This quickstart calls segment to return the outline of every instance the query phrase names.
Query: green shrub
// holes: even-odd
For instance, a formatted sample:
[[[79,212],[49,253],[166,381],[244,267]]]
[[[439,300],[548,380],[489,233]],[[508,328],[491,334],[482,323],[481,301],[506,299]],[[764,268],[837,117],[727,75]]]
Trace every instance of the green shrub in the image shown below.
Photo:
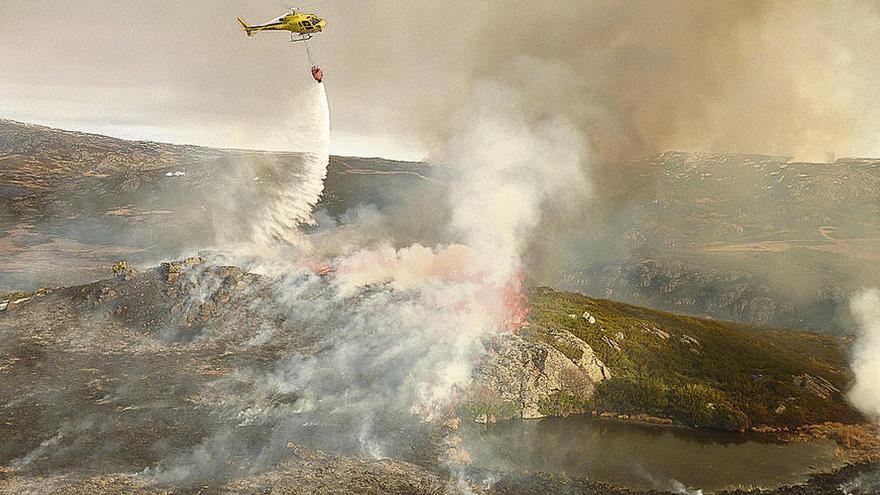
[[[519,415],[519,408],[516,403],[504,400],[497,391],[488,386],[479,384],[476,384],[467,391],[459,405],[458,409],[458,413],[464,416],[472,419],[482,415],[489,417],[493,417],[499,420],[513,419]]]

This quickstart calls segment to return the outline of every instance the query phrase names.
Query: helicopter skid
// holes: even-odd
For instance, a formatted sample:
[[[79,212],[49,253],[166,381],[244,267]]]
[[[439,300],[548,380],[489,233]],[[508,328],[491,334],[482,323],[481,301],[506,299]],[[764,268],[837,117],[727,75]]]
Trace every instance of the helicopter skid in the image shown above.
[[[306,36],[291,36],[290,41],[291,43],[308,41],[312,39],[312,35],[308,35]]]

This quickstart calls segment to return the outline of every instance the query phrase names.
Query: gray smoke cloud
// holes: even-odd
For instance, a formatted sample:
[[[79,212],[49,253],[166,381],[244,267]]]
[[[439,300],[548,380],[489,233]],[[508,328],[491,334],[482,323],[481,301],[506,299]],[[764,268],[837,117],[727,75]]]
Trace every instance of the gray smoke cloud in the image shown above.
[[[461,90],[481,78],[504,74],[510,61],[521,55],[556,63],[567,71],[538,74],[547,78],[565,75],[549,95],[536,85],[528,95],[551,112],[568,116],[591,142],[600,158],[610,160],[670,149],[794,154],[804,159],[824,159],[826,151],[843,155],[876,155],[880,93],[872,69],[880,57],[872,47],[880,31],[880,7],[872,2],[722,0],[718,2],[568,2],[560,0],[474,2],[409,2],[333,0],[309,8],[328,18],[328,30],[312,44],[333,88],[337,140],[374,149],[440,152],[452,132],[448,118],[462,102]],[[272,34],[245,40],[234,16],[260,22],[280,13],[288,5],[271,0],[243,3],[229,0],[168,6],[146,1],[120,3],[96,0],[86,6],[44,1],[12,0],[0,5],[0,82],[3,112],[38,120],[95,127],[230,146],[272,147],[280,144],[267,136],[281,124],[276,97],[291,79],[308,81],[305,54]],[[548,69],[535,64],[536,74]]]

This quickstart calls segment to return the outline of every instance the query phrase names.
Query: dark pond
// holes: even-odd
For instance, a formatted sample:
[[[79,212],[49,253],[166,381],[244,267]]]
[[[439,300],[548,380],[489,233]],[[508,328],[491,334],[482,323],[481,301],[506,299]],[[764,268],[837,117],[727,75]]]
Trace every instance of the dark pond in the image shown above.
[[[518,472],[542,472],[579,477],[640,489],[665,489],[682,493],[711,492],[727,488],[746,487],[773,487],[805,481],[813,473],[838,467],[843,464],[835,454],[837,447],[833,441],[781,444],[757,436],[632,424],[623,424],[586,417],[568,417],[529,421],[509,422],[464,432],[464,447],[470,454],[476,467]]]

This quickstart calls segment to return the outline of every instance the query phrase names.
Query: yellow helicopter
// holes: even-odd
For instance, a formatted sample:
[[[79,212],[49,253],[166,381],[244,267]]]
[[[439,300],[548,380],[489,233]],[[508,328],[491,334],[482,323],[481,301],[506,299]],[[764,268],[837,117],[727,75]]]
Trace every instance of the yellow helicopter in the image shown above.
[[[313,34],[322,32],[326,24],[326,20],[321,18],[314,14],[297,12],[297,9],[290,9],[287,13],[266,23],[258,25],[248,25],[242,18],[237,18],[248,36],[252,36],[256,33],[263,31],[286,31],[290,32],[291,42],[298,42],[310,40]]]

